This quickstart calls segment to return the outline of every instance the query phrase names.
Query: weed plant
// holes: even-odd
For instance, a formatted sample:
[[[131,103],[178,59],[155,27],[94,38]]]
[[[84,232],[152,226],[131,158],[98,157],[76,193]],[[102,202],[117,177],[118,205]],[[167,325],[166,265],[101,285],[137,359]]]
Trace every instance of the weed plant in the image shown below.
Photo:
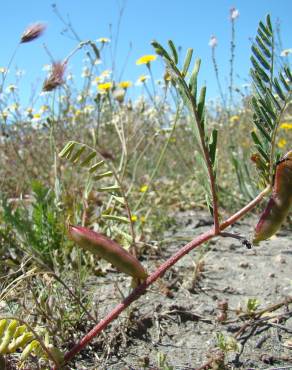
[[[109,70],[102,70],[99,63],[109,45],[108,39],[101,38],[98,45],[92,41],[80,41],[71,23],[65,25],[79,43],[70,55],[52,65],[43,87],[44,94],[42,106],[20,107],[17,85],[20,76],[16,76],[15,84],[6,85],[7,69],[2,68],[0,115],[1,134],[0,141],[0,164],[1,198],[0,215],[1,285],[0,301],[1,313],[0,334],[6,341],[6,346],[0,347],[1,361],[7,365],[47,368],[49,363],[60,369],[66,350],[73,349],[65,354],[65,361],[69,361],[141,294],[187,252],[216,236],[242,238],[222,231],[256,206],[273,187],[276,163],[290,147],[292,131],[291,92],[291,73],[288,65],[276,65],[275,35],[269,15],[260,25],[252,49],[252,69],[253,89],[235,105],[234,100],[235,12],[234,8],[231,17],[232,31],[230,77],[228,97],[222,91],[215,52],[216,44],[212,44],[212,54],[222,102],[212,106],[206,102],[206,87],[198,87],[198,77],[201,61],[197,58],[193,63],[193,51],[189,48],[183,62],[179,60],[176,46],[170,41],[167,50],[155,40],[152,44],[156,54],[142,57],[136,63],[145,67],[145,75],[141,75],[138,82],[144,87],[144,94],[133,102],[126,96],[133,82],[114,80]],[[157,269],[151,274],[127,297],[129,288],[117,278],[116,290],[123,301],[101,324],[97,324],[102,317],[93,302],[94,294],[90,280],[95,275],[104,280],[113,269],[109,263],[79,249],[66,235],[66,223],[77,224],[97,231],[116,241],[137,258],[143,261],[161,253],[164,232],[177,223],[177,212],[208,208],[214,224],[210,231],[196,238]],[[133,311],[129,309],[126,321],[118,318],[117,333],[112,331],[106,341],[98,340],[94,348],[104,354],[122,342],[123,330],[130,330]],[[83,70],[83,87],[79,90],[69,69],[74,54],[85,51],[87,63]],[[155,83],[151,67],[158,55],[165,61],[165,73],[159,84]],[[45,27],[35,24],[23,34],[20,43],[32,41],[43,33]],[[192,290],[204,269],[203,258],[200,254],[194,273]],[[234,341],[218,336],[219,348],[237,347]],[[157,354],[161,368],[171,368],[164,356]],[[23,333],[31,339],[26,343],[14,344]],[[244,206],[249,202],[248,206],[226,219],[222,216]],[[87,338],[79,343],[78,339],[96,325]],[[217,363],[225,360],[221,351]],[[54,11],[66,23],[55,6]]]

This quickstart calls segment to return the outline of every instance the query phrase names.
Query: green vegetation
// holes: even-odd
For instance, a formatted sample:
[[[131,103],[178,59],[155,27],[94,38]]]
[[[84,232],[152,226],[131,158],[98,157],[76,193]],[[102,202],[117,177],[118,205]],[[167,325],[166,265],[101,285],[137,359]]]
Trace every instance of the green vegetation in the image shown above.
[[[67,223],[93,229],[113,240],[142,261],[161,252],[165,231],[177,222],[177,212],[204,208],[209,210],[214,222],[213,236],[219,235],[230,223],[221,224],[224,214],[240,209],[260,192],[273,187],[276,162],[289,148],[292,138],[291,77],[290,66],[279,63],[272,24],[269,15],[265,22],[261,22],[252,48],[251,69],[253,89],[234,105],[233,70],[231,74],[230,103],[209,106],[207,100],[207,87],[197,84],[201,61],[198,57],[193,61],[193,49],[187,49],[185,60],[181,61],[175,44],[169,40],[168,51],[156,41],[152,43],[154,50],[165,63],[165,74],[158,85],[155,82],[150,68],[157,55],[145,55],[136,62],[145,66],[148,75],[141,75],[139,82],[143,84],[146,95],[131,101],[126,94],[133,84],[129,81],[113,81],[109,70],[101,71],[99,63],[108,40],[102,38],[100,47],[91,41],[81,42],[64,61],[53,64],[43,87],[46,103],[39,107],[19,107],[17,85],[6,86],[7,69],[1,68],[3,98],[0,104],[0,179],[1,183],[0,224],[1,278],[0,356],[12,362],[45,369],[51,364],[58,366],[64,353],[100,319],[88,282],[92,276],[106,277],[112,267],[108,262],[80,249],[66,235]],[[83,89],[78,89],[71,74],[65,70],[76,53],[85,51],[88,58],[87,65],[83,73]],[[218,334],[218,347],[224,352],[238,346],[234,340]],[[37,29],[28,29],[20,42],[30,42],[44,31],[39,24]],[[157,357],[161,369],[173,369],[162,353]],[[200,277],[203,257],[199,256],[193,286]],[[248,303],[248,312],[255,313],[258,303],[256,299]],[[124,299],[124,289],[116,288]],[[130,320],[120,325],[131,325]],[[107,347],[97,343],[102,350]]]

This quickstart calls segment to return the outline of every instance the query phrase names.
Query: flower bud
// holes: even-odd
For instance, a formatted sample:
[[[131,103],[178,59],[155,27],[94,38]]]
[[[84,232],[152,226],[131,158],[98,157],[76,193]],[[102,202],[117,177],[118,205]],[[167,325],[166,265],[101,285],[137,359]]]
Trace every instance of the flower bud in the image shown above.
[[[87,250],[101,258],[105,259],[109,262],[119,270],[135,278],[140,279],[145,279],[148,275],[143,267],[140,262],[117,243],[114,241],[101,234],[84,227],[69,225],[68,229],[69,237],[81,247]]]
[[[280,228],[288,214],[292,204],[292,149],[277,163],[276,169],[275,180],[272,195],[268,203],[266,208],[262,214],[256,227],[253,242],[254,244],[258,244],[259,242],[267,239],[274,235]]]

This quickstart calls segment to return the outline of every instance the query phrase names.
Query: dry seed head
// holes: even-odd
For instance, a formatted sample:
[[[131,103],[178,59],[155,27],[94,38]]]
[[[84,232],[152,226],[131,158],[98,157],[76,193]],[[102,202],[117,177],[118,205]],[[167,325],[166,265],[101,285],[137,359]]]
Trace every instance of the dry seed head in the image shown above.
[[[20,43],[24,43],[32,41],[37,38],[41,36],[45,30],[46,29],[46,25],[42,23],[36,23],[27,27],[27,28],[23,33],[21,37]]]
[[[63,79],[65,71],[66,66],[66,62],[56,62],[52,64],[52,69],[49,76],[48,77],[44,82],[42,90],[47,92],[53,90],[64,83],[64,79]]]

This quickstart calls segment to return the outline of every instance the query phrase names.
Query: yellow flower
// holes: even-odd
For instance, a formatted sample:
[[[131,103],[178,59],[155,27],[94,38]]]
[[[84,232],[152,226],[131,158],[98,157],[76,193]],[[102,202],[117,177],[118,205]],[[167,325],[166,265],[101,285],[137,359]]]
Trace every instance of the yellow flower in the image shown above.
[[[145,216],[141,216],[140,219],[141,223],[144,223],[146,220]]]
[[[141,57],[136,61],[136,65],[148,64],[149,66],[150,62],[157,60],[157,56],[155,55],[145,55]]]
[[[82,113],[82,111],[78,109],[75,111],[75,116],[77,117],[81,115]]]
[[[120,87],[126,89],[132,86],[132,82],[130,81],[122,81],[117,85]]]
[[[141,185],[140,192],[142,192],[143,193],[147,191],[148,189],[148,185],[143,185],[142,187]]]
[[[110,43],[111,40],[110,39],[105,37],[100,37],[102,38],[97,39],[97,42],[104,43],[102,44],[109,43]]]
[[[137,221],[138,217],[136,215],[132,215],[131,218],[132,221],[135,222]]]
[[[34,119],[40,119],[41,118],[41,114],[37,113],[36,112],[33,116]]]
[[[287,130],[291,130],[292,128],[292,123],[285,122],[281,124],[280,127],[282,129]]]
[[[287,143],[288,142],[284,139],[280,139],[278,142],[278,147],[281,148],[285,147]]]
[[[107,83],[98,84],[98,88],[103,91],[109,91],[112,87],[112,82],[105,82]]]
[[[230,123],[237,123],[239,121],[240,117],[238,115],[234,115],[230,117]]]

